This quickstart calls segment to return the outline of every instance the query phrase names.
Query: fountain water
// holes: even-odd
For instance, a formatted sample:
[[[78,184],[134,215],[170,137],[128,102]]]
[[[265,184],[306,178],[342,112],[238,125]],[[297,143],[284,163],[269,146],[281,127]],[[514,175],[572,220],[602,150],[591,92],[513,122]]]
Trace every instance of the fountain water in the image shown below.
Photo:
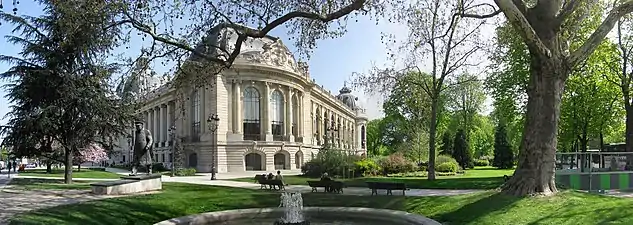
[[[273,225],[309,225],[310,223],[304,219],[303,212],[303,201],[301,193],[297,192],[297,193],[285,192],[281,193],[280,202],[280,207],[283,207],[284,211],[284,215],[278,220]]]

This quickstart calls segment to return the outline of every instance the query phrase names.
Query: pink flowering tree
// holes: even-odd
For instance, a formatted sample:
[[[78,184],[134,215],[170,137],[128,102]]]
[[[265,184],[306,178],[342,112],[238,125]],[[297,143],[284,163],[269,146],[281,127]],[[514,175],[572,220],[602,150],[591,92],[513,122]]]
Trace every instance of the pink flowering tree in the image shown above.
[[[74,159],[75,163],[79,165],[78,166],[79,171],[80,171],[80,167],[82,163],[91,162],[101,162],[109,159],[107,152],[104,148],[97,144],[93,143],[84,148],[80,149],[80,150]]]

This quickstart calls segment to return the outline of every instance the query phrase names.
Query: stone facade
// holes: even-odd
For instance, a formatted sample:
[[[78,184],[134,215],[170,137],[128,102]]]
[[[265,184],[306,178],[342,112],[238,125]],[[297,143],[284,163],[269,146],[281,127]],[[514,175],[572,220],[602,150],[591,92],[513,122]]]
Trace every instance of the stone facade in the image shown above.
[[[240,55],[231,68],[208,78],[216,80],[208,85],[187,91],[192,95],[187,99],[177,99],[173,88],[167,83],[150,92],[140,113],[145,120],[146,126],[154,135],[155,161],[164,163],[169,166],[172,160],[171,153],[172,142],[168,130],[174,124],[178,135],[185,138],[185,166],[195,168],[200,172],[210,172],[213,161],[212,148],[217,147],[217,172],[240,172],[248,170],[260,170],[264,171],[298,169],[306,162],[313,158],[327,141],[336,148],[360,155],[366,153],[365,138],[365,129],[367,118],[362,108],[358,107],[348,88],[344,86],[339,95],[335,96],[311,80],[306,63],[297,63],[292,55],[279,39],[268,37],[248,41],[243,47]],[[121,138],[119,142],[119,153],[114,158],[115,163],[128,163],[130,152],[127,138]],[[214,139],[207,123],[207,118],[213,114],[217,114],[220,120]],[[180,120],[180,110],[176,109],[180,100],[184,100],[184,117]],[[223,35],[224,39],[216,37],[214,42],[231,41],[231,35]]]

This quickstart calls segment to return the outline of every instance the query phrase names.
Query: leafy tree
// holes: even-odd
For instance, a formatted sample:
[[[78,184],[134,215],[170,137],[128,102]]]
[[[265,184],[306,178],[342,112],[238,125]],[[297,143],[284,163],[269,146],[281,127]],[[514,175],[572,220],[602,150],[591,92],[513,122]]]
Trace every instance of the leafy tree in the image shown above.
[[[442,136],[442,144],[440,148],[439,154],[442,155],[452,155],[453,153],[453,145],[452,145],[454,141],[451,135],[448,131],[447,131],[446,130]]]
[[[478,80],[476,76],[464,73],[456,77],[456,84],[447,92],[450,96],[451,101],[450,102],[449,107],[455,114],[459,127],[467,131],[467,137],[469,137],[473,127],[473,121],[482,108],[485,100],[485,94],[482,82]]]
[[[98,63],[105,61],[102,57],[115,46],[119,31],[117,26],[113,25],[115,5],[109,2],[87,1],[44,1],[44,14],[39,17],[20,17],[5,13],[0,13],[0,20],[14,24],[22,36],[9,36],[8,40],[14,44],[22,45],[21,58],[3,55],[0,59],[14,65],[0,76],[13,81],[7,86],[10,99],[14,106],[9,114],[11,118],[3,131],[7,138],[3,139],[6,145],[14,146],[19,155],[28,156],[50,154],[55,152],[53,145],[57,143],[63,150],[65,169],[65,183],[72,183],[72,157],[90,143],[100,143],[124,133],[131,123],[133,108],[128,105],[123,105],[120,99],[116,99],[107,82],[116,68],[114,66]]]
[[[380,119],[375,119],[368,122],[366,130],[367,136],[367,149],[369,154],[374,156],[378,155],[382,155],[382,151],[383,151],[385,147],[383,144],[384,136],[384,131],[383,133],[384,128],[383,119],[379,118]]]
[[[454,148],[452,156],[459,164],[463,169],[473,168],[474,166],[473,165],[472,154],[470,151],[465,132],[463,129],[459,129],[455,135],[454,144],[453,143]]]
[[[507,136],[505,127],[506,126],[502,123],[497,126],[495,133],[494,150],[494,158],[492,164],[495,167],[503,169],[508,169],[514,167],[514,154],[512,150],[511,146],[507,139]]]

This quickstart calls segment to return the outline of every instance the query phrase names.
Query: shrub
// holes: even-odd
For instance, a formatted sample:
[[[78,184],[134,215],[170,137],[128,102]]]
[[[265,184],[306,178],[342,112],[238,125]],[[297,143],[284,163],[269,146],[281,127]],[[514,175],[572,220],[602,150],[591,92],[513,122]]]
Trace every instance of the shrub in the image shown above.
[[[457,163],[453,162],[445,162],[436,166],[436,171],[439,172],[445,173],[454,172],[452,173],[457,172],[457,171],[459,167]]]
[[[488,160],[484,159],[478,159],[474,161],[474,166],[489,166],[489,164],[490,164]]]
[[[416,165],[401,154],[399,153],[395,153],[381,160],[380,165],[383,168],[384,172],[388,174],[393,173],[404,173],[414,171],[416,167]]]
[[[452,162],[456,164],[458,164],[457,162],[452,156],[448,155],[439,155],[436,157],[436,161],[435,163],[436,167],[441,164],[444,163],[448,162]]]
[[[354,163],[360,159],[358,156],[345,154],[345,151],[338,150],[332,149],[321,149],[315,158],[308,162],[302,166],[302,172],[305,176],[314,177],[318,177],[327,172],[331,176],[335,177],[343,175],[347,176],[354,175],[352,172],[356,167]]]
[[[314,159],[310,161],[305,163],[302,167],[301,165],[301,170],[304,175],[310,177],[317,177],[321,176],[324,172],[324,170],[321,165],[321,161]]]
[[[198,171],[194,168],[180,168],[175,171],[175,176],[194,176],[197,172]]]
[[[355,167],[358,173],[359,173],[363,176],[366,176],[377,175],[382,169],[378,163],[374,160],[367,158],[368,159],[364,159],[355,162]]]

